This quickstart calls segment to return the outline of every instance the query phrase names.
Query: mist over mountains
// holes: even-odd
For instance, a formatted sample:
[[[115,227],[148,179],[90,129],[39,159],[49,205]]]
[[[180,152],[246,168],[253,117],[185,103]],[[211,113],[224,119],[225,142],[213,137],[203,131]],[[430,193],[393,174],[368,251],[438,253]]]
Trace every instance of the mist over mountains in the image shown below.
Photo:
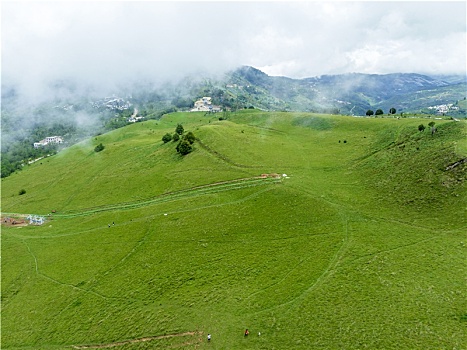
[[[147,104],[160,109],[169,107],[186,108],[192,107],[195,100],[205,96],[212,96],[216,103],[227,108],[237,108],[252,107],[267,110],[326,112],[353,115],[364,115],[368,109],[383,109],[396,108],[398,112],[410,113],[417,112],[432,106],[444,104],[453,104],[466,97],[467,85],[466,77],[457,75],[445,76],[431,76],[413,73],[373,74],[352,73],[336,75],[325,75],[300,79],[277,76],[270,76],[258,69],[248,66],[243,66],[227,73],[214,75],[207,72],[190,76],[172,82],[132,81],[117,87],[113,86],[106,91],[98,90],[73,80],[62,79],[47,86],[47,91],[40,91],[34,96],[23,95],[14,85],[2,84],[2,109],[12,111],[29,107],[46,106],[51,103],[74,106],[75,110],[89,110],[88,105],[107,96],[122,98],[130,98],[132,104],[144,109]]]
[[[366,110],[380,108],[386,111],[394,106],[401,113],[420,112],[420,109],[439,104],[455,103],[466,97],[466,78],[461,76],[450,77],[446,80],[441,77],[434,77],[412,73],[397,73],[384,75],[355,73],[338,75],[326,75],[302,79],[292,79],[284,77],[271,77],[251,67],[242,67],[233,74],[236,79],[243,81],[266,91],[271,95],[280,100],[283,109],[290,110],[320,112],[331,110],[341,114],[358,115],[365,115]]]

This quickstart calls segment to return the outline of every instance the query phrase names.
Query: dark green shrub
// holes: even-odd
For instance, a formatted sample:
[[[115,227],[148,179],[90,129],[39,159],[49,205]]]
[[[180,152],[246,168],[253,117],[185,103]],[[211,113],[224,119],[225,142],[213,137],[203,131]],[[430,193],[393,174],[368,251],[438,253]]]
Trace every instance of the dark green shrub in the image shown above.
[[[172,135],[170,133],[166,133],[162,138],[162,140],[165,144],[166,143],[172,140]]]
[[[94,149],[95,152],[99,152],[103,150],[104,150],[105,146],[101,143],[97,145]]]
[[[193,144],[195,142],[196,138],[194,134],[191,131],[187,133],[184,137],[184,139],[190,143],[191,144]]]
[[[177,134],[182,135],[184,131],[184,129],[182,125],[181,124],[177,124],[175,131]]]
[[[193,149],[191,145],[188,141],[184,140],[181,140],[177,146],[176,151],[182,155],[184,155],[189,154]]]

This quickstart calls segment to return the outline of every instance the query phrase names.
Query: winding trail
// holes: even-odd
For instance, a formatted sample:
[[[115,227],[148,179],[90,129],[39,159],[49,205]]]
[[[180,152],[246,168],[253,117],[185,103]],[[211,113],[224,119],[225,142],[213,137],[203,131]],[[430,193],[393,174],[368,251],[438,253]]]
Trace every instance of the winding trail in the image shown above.
[[[200,335],[204,333],[200,331],[192,331],[190,332],[178,333],[163,335],[147,337],[140,338],[123,341],[104,344],[88,345],[73,345],[72,347],[75,349],[98,349],[109,348],[131,344],[145,342],[167,338],[182,337]],[[201,341],[201,339],[198,340]]]
[[[134,209],[150,205],[187,198],[188,197],[221,192],[238,189],[263,185],[273,182],[278,182],[279,180],[272,178],[253,177],[247,178],[220,182],[191,188],[164,194],[144,200],[106,205],[97,207],[66,211],[59,214],[54,214],[55,217],[68,218],[80,216],[90,215],[98,212],[119,210],[130,209]]]
[[[204,185],[167,193],[141,200],[111,204],[93,207],[65,211],[53,214],[53,217],[60,218],[70,218],[91,215],[100,212],[120,210],[135,209],[151,205],[173,201],[201,195],[210,194],[251,187],[266,185],[281,182],[280,178],[269,176],[259,176],[253,177],[225,181]],[[25,215],[18,213],[2,213],[2,215]]]
[[[343,227],[344,237],[341,245],[334,255],[330,260],[328,265],[316,280],[312,281],[312,283],[298,295],[286,301],[268,308],[265,308],[259,311],[255,311],[249,314],[262,314],[274,310],[279,309],[285,306],[288,306],[302,299],[315,289],[326,280],[330,278],[334,273],[338,267],[341,261],[344,256],[349,244],[350,239],[350,235],[348,227],[348,220],[347,215],[343,214],[341,218]]]

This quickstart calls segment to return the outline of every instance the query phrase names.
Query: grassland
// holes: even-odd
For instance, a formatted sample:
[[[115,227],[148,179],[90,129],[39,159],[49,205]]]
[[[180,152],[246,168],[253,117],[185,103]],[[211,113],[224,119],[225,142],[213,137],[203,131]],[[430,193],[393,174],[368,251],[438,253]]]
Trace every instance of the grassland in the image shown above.
[[[464,122],[437,121],[437,133],[419,132],[417,127],[428,119],[356,118],[313,114],[270,113],[249,110],[234,114],[222,122],[199,113],[177,113],[164,116],[161,120],[138,123],[88,140],[2,180],[2,217],[23,214],[44,214],[48,221],[40,226],[2,226],[2,349],[62,349],[100,347],[120,349],[463,349],[467,343],[465,180],[466,162],[445,170],[467,156]],[[183,158],[176,153],[174,143],[163,144],[161,136],[174,130],[177,122],[196,135],[195,150]],[[96,153],[92,149],[101,142],[106,150]],[[261,178],[260,174],[277,174],[281,176]],[[251,331],[248,337],[242,336],[246,327]],[[206,334],[213,334],[208,344]]]

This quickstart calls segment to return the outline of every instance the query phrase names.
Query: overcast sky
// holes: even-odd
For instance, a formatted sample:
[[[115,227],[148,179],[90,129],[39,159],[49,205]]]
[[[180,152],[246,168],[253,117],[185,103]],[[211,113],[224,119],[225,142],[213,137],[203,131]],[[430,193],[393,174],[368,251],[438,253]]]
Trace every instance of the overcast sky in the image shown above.
[[[134,1],[36,2],[16,1],[2,1],[1,14],[2,44],[2,82],[14,81],[38,90],[44,82],[60,78],[77,78],[86,83],[113,84],[130,78],[162,80],[176,78],[199,70],[217,72],[243,65],[251,65],[270,75],[279,75],[298,78],[353,72],[386,74],[396,72],[410,72],[434,74],[466,73],[466,5],[465,1],[413,2],[389,1],[341,2],[285,2],[271,1],[249,2],[242,1],[220,2]]]

